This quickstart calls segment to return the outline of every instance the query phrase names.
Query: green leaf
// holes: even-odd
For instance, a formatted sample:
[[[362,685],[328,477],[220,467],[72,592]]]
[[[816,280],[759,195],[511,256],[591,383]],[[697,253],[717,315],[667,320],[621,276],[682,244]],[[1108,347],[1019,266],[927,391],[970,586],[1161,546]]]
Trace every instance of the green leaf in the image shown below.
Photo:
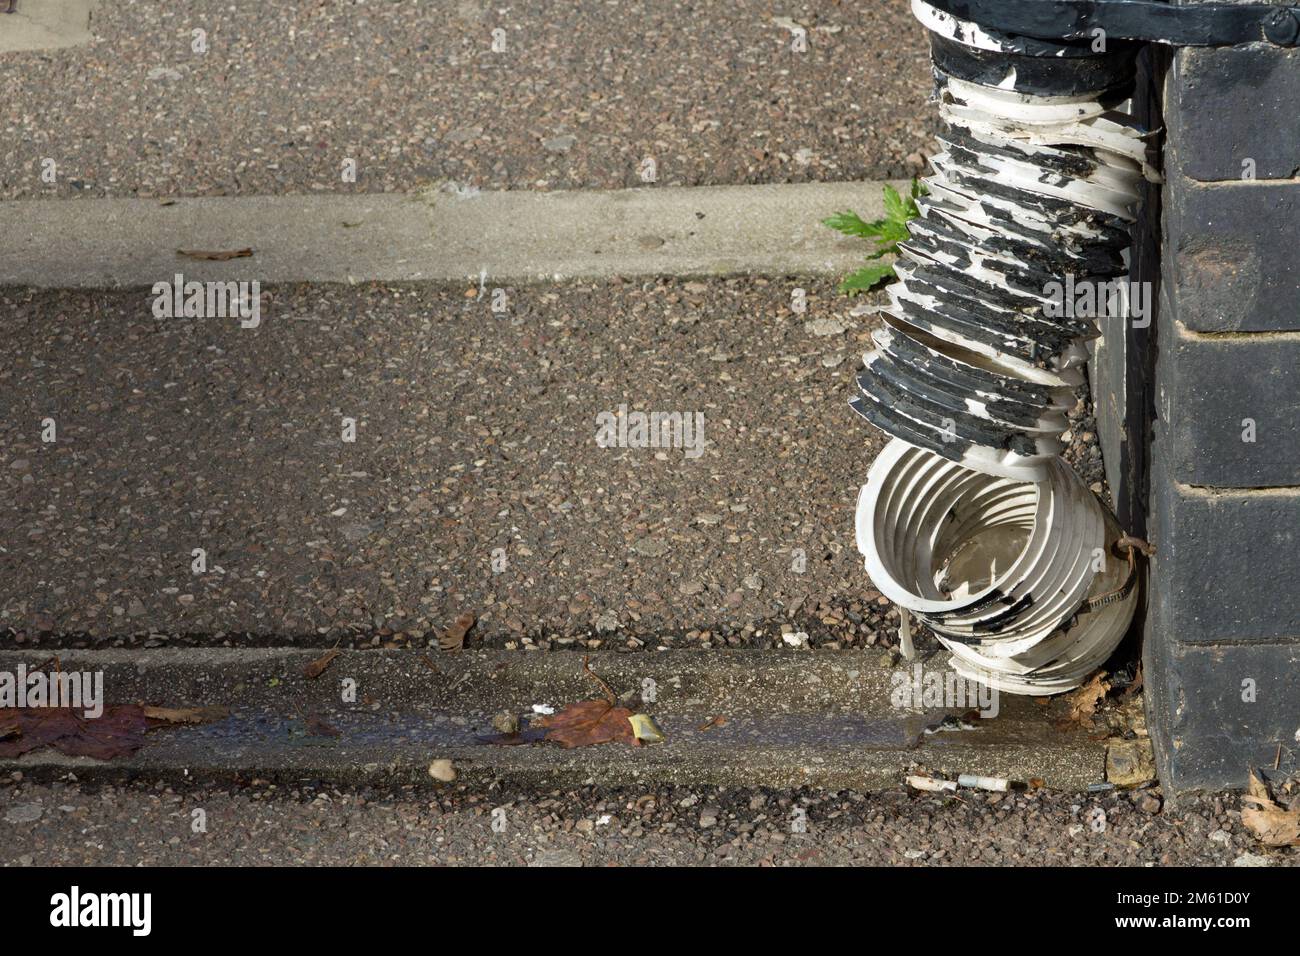
[[[887,183],[884,187],[884,203],[887,219],[892,222],[899,223],[906,222],[908,217],[906,207],[903,199],[896,189]]]
[[[899,242],[904,241],[910,238],[910,234],[905,223],[890,221],[886,225],[879,240],[892,246]]]
[[[839,286],[839,292],[846,294],[852,294],[869,291],[883,280],[893,276],[894,272],[892,264],[878,264],[859,269],[845,278]]]
[[[873,238],[879,236],[885,224],[885,220],[878,220],[871,222],[864,221],[855,212],[845,211],[834,215],[822,221],[824,225],[848,235],[866,238]]]
[[[845,234],[874,240],[874,250],[866,257],[869,263],[898,252],[898,244],[911,238],[907,223],[921,214],[915,199],[928,193],[926,186],[919,178],[913,178],[904,195],[889,184],[883,187],[885,218],[868,223],[852,212],[843,212],[823,220],[824,224]],[[840,292],[851,295],[870,290],[896,274],[891,263],[875,263],[864,266],[844,279],[839,287]]]

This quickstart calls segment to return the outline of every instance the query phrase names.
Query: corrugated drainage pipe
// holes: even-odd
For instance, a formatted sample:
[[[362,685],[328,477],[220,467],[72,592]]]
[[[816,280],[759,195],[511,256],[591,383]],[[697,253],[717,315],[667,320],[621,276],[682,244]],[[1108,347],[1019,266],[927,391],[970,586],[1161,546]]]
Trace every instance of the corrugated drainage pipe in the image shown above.
[[[1073,471],[1058,458],[1049,465],[1049,476],[1041,482],[1025,482],[979,473],[897,439],[875,460],[857,503],[856,536],[871,578],[882,594],[926,623],[952,654],[952,665],[961,675],[1014,694],[1053,694],[1074,688],[1109,656],[1131,622],[1136,600],[1132,565],[1117,552],[1121,533],[1114,520]]]
[[[1099,55],[1087,43],[1042,41],[997,34],[913,0],[913,12],[929,28],[943,131],[919,218],[911,222],[883,323],[865,360],[854,410],[895,438],[873,465],[857,506],[857,541],[873,581],[882,593],[926,622],[952,652],[956,670],[1010,693],[1047,694],[1072,689],[1109,656],[1126,630],[1134,611],[1133,556],[1114,553],[1121,529],[1059,456],[1075,389],[1082,384],[1087,340],[1098,335],[1093,315],[1074,316],[1059,289],[1109,282],[1127,275],[1126,251],[1141,178],[1157,178],[1147,160],[1147,135],[1117,110],[1131,83],[1133,47],[1122,43]]]

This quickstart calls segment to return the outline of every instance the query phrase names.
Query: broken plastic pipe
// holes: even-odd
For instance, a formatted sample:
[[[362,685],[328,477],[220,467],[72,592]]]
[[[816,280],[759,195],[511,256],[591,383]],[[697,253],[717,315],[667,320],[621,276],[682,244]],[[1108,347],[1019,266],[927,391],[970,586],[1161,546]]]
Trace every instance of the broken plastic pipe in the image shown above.
[[[1132,566],[1113,552],[1122,533],[1107,511],[1063,460],[1051,460],[1046,481],[1022,482],[976,472],[900,440],[891,441],[876,459],[858,498],[855,535],[870,577],[882,594],[926,624],[952,653],[951,664],[960,675],[1006,692],[1041,695],[1071,690],[1108,657],[1129,626],[1136,604],[1136,589],[1123,590]],[[1092,601],[1114,592],[1122,595],[1118,600]]]
[[[895,439],[874,462],[857,506],[857,540],[871,578],[882,593],[930,627],[949,650],[958,673],[1010,693],[1047,694],[1073,689],[1114,650],[1134,612],[1133,567],[1112,554],[1121,529],[1060,457],[1067,419],[1099,317],[1122,318],[1123,301],[1100,314],[1074,315],[1057,296],[1066,284],[1109,283],[1127,274],[1126,251],[1142,178],[1159,179],[1147,160],[1147,135],[1117,110],[1131,79],[1132,48],[1093,55],[1087,46],[1003,35],[913,0],[914,13],[930,30],[943,133],[908,241],[903,244],[882,328],[873,333],[853,408]]]

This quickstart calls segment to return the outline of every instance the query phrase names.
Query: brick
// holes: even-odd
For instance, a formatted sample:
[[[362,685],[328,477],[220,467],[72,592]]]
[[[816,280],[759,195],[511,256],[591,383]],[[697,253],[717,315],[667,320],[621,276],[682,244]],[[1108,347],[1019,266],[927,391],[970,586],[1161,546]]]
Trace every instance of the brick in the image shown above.
[[[1169,790],[1244,788],[1250,767],[1271,769],[1282,744],[1279,772],[1284,775],[1300,769],[1295,742],[1300,723],[1300,645],[1193,647],[1163,644],[1148,636],[1144,666],[1150,730],[1163,785]]]
[[[1258,336],[1198,337],[1162,329],[1158,409],[1171,478],[1184,484],[1230,488],[1300,486],[1300,337]]]
[[[1151,561],[1150,607],[1157,619],[1156,640],[1184,644],[1229,643],[1236,644],[1300,642],[1300,588],[1295,586],[1297,557],[1300,553],[1300,490],[1266,492],[1187,489],[1164,479],[1159,467],[1152,481],[1153,508],[1150,536],[1158,551]]]
[[[1198,181],[1239,180],[1243,174],[1243,160],[1254,159],[1256,179],[1290,179],[1300,170],[1300,139],[1296,135],[1296,103],[1300,101],[1300,51],[1261,44],[1232,48],[1188,48],[1177,51],[1166,79],[1166,116],[1168,120],[1167,167]]]
[[[1239,183],[1208,186],[1191,182],[1171,171],[1166,195],[1166,278],[1176,318],[1189,330],[1211,332],[1300,331],[1300,273],[1295,254],[1300,247],[1300,183]]]

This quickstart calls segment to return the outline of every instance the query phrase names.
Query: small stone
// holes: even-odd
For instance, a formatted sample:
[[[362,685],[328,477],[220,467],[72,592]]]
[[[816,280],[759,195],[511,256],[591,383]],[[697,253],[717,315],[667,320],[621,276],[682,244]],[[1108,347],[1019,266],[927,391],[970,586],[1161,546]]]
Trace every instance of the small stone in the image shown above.
[[[570,134],[566,134],[543,140],[543,146],[548,152],[564,153],[568,152],[576,143],[576,136]]]
[[[1268,867],[1274,865],[1268,857],[1247,852],[1232,861],[1232,867]]]
[[[1118,786],[1132,786],[1155,780],[1156,772],[1153,750],[1149,738],[1136,738],[1130,741],[1112,737],[1107,748],[1106,779]]]
[[[492,726],[501,733],[508,734],[514,734],[518,732],[519,728],[519,720],[518,716],[507,711],[502,711],[495,716],[492,721]]]
[[[472,127],[463,127],[452,130],[444,137],[444,142],[455,143],[461,143],[470,141],[476,138],[483,132],[483,128],[478,126]]]
[[[447,759],[435,759],[429,766],[428,771],[430,776],[434,779],[445,783],[449,783],[455,780],[457,776],[455,769],[451,761]]]
[[[702,813],[699,819],[699,826],[703,829],[713,828],[718,822],[717,810],[713,808],[706,808]]]
[[[27,823],[34,822],[42,817],[43,809],[40,804],[20,804],[12,807],[5,813],[5,821],[11,823]]]
[[[1139,809],[1148,814],[1156,814],[1161,811],[1163,804],[1161,798],[1153,794],[1145,794],[1138,802]]]
[[[805,331],[815,336],[824,337],[842,334],[847,330],[848,326],[836,318],[820,318],[806,322],[804,326]]]
[[[617,613],[610,608],[597,616],[595,620],[595,626],[598,633],[607,633],[617,631],[620,625],[619,619]]]
[[[658,557],[667,553],[670,549],[670,545],[665,540],[647,537],[634,542],[630,549],[636,554],[647,557]]]

